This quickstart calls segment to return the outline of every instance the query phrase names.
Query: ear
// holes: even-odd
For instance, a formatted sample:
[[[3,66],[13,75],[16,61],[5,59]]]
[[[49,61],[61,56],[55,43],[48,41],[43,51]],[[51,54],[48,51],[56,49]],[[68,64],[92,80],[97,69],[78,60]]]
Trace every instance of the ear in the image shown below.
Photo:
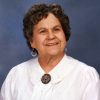
[[[32,48],[35,48],[35,44],[34,40],[30,40],[30,44]]]

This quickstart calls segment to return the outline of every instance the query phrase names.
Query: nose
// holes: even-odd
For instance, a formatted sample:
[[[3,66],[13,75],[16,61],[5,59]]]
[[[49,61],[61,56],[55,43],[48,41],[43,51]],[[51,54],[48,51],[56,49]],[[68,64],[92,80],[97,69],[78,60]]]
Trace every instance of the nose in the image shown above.
[[[48,39],[54,39],[55,38],[55,34],[51,31],[49,31],[48,34]]]

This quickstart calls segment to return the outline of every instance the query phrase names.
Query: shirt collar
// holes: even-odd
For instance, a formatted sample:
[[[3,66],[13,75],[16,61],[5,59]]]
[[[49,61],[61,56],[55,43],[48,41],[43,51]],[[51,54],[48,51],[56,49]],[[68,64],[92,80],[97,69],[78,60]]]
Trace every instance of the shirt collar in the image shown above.
[[[65,54],[61,60],[49,73],[51,76],[51,81],[49,81],[53,84],[55,84],[61,82],[64,78],[66,76],[69,74],[72,68],[71,63],[69,57]],[[31,64],[30,74],[29,72],[31,80],[33,84],[38,84],[36,83],[41,82],[41,78],[45,73],[38,62],[38,58],[36,58]]]
[[[68,75],[70,72],[73,66],[72,67],[68,56],[65,54],[61,61],[55,66],[55,67],[52,71],[51,70],[49,74],[51,75],[52,79],[52,81],[51,82],[55,84],[55,83],[59,83],[60,82],[67,76],[68,76]]]

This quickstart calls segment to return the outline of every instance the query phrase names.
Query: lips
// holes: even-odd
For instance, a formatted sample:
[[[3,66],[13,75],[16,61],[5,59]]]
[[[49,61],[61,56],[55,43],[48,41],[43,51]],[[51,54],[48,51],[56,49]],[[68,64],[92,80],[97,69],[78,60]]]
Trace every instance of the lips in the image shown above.
[[[47,43],[46,46],[54,46],[60,44],[57,42],[53,43]]]

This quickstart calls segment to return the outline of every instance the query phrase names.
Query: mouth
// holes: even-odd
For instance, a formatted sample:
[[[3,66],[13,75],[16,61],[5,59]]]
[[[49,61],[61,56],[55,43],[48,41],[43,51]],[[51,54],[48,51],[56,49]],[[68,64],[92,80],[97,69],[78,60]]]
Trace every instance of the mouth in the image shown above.
[[[53,43],[47,43],[46,46],[55,46],[59,44],[60,43],[57,42]]]

